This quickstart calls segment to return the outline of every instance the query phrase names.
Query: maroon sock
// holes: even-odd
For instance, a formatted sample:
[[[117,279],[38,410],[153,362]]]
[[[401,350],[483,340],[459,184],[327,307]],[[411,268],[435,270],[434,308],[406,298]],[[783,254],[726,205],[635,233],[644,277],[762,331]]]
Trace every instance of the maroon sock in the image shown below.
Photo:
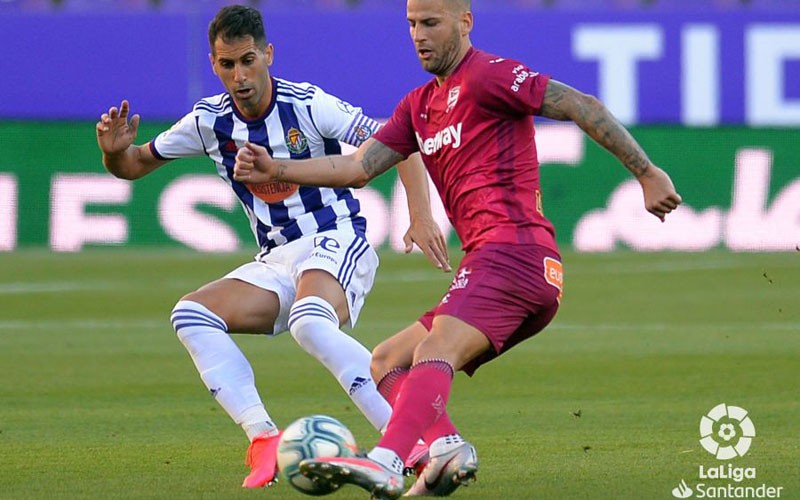
[[[411,367],[396,400],[386,432],[376,446],[394,450],[403,461],[407,458],[417,441],[427,429],[431,428],[446,412],[446,405],[449,398],[453,377],[453,369],[449,363],[439,360],[430,360],[420,362]]]
[[[394,408],[398,395],[410,371],[408,368],[399,367],[395,367],[384,375],[377,384],[377,391],[386,399],[390,406]]]

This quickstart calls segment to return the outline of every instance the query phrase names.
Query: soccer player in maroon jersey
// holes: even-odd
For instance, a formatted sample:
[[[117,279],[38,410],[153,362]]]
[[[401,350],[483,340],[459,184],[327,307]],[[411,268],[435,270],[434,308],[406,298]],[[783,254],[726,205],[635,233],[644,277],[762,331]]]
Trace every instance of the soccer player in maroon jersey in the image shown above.
[[[489,54],[472,47],[469,36],[474,23],[469,0],[407,0],[407,11],[410,33],[423,68],[436,77],[403,97],[386,126],[351,155],[299,161],[272,160],[263,148],[249,144],[238,152],[234,178],[246,182],[284,181],[308,185],[359,187],[413,153],[419,150],[466,253],[450,287],[439,304],[412,325],[379,345],[373,352],[372,371],[379,388],[394,409],[385,434],[365,458],[308,460],[300,464],[303,473],[319,481],[355,483],[371,492],[374,498],[398,498],[403,492],[402,465],[420,436],[430,445],[430,461],[406,495],[447,495],[475,478],[478,463],[474,448],[461,437],[445,411],[456,369],[472,374],[478,367],[542,330],[556,314],[562,289],[562,269],[552,224],[544,217],[532,115],[571,121],[620,160],[642,185],[645,209],[662,220],[682,202],[668,175],[652,163],[637,142],[600,101],[533,70],[521,62]]]

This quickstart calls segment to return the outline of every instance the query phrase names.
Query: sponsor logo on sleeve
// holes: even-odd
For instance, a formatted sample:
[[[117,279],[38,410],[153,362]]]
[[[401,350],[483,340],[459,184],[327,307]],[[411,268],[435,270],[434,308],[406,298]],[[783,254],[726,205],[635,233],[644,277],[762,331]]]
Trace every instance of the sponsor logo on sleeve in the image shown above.
[[[513,92],[517,92],[520,90],[521,86],[528,78],[532,78],[538,75],[538,72],[529,71],[522,65],[518,65],[511,71],[514,77],[514,81],[510,87]]]
[[[374,132],[372,128],[366,125],[358,125],[355,129],[355,135],[359,142],[364,142],[372,136]]]
[[[349,103],[340,99],[341,100],[337,100],[337,107],[344,112],[351,115],[356,113],[356,108]]]

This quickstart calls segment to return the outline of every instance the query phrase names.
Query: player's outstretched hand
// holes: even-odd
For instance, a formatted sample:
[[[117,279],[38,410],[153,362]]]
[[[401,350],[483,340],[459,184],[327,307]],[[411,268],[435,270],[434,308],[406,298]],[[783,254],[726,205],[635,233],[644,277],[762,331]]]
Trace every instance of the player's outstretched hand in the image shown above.
[[[240,182],[255,184],[276,181],[277,165],[269,155],[266,149],[262,146],[247,142],[244,147],[240,148],[237,153],[235,161],[233,179]]]
[[[107,113],[102,114],[100,120],[96,125],[97,142],[100,149],[105,155],[114,155],[126,151],[134,141],[136,137],[140,119],[138,114],[132,116],[128,122],[129,110],[129,104],[127,100],[123,100],[119,108],[115,107],[111,107]]]
[[[432,217],[422,217],[418,216],[411,219],[410,225],[403,238],[405,245],[405,253],[410,253],[413,249],[414,243],[422,251],[433,265],[445,272],[449,272],[452,270],[450,264],[446,239],[440,228],[433,219]]]
[[[648,212],[654,215],[664,222],[666,215],[678,207],[682,202],[682,198],[677,192],[669,176],[661,169],[652,164],[638,179],[643,190],[645,206]]]

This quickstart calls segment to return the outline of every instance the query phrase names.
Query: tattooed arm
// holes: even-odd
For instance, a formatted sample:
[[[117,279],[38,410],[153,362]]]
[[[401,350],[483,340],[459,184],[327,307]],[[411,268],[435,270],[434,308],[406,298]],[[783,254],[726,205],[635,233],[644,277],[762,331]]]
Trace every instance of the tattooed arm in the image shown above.
[[[373,178],[383,173],[404,159],[402,155],[373,139],[365,141],[353,154],[345,156],[327,156],[304,160],[272,159],[263,147],[248,142],[238,151],[234,168],[234,180],[247,183],[259,183],[281,181],[310,186],[339,187],[363,187]]]
[[[574,122],[586,133],[599,144],[616,156],[629,171],[636,177],[640,177],[652,164],[644,151],[625,128],[598,99],[593,96],[582,93],[571,87],[555,80],[549,80],[540,114],[545,117],[561,121],[570,120]]]
[[[610,152],[635,176],[642,186],[645,200],[645,209],[663,221],[666,214],[675,209],[681,202],[681,197],[676,191],[669,176],[662,170],[653,164],[641,147],[626,129],[599,100],[592,96],[582,93],[571,87],[555,80],[549,80],[539,115],[556,120],[571,120],[593,139]]]

